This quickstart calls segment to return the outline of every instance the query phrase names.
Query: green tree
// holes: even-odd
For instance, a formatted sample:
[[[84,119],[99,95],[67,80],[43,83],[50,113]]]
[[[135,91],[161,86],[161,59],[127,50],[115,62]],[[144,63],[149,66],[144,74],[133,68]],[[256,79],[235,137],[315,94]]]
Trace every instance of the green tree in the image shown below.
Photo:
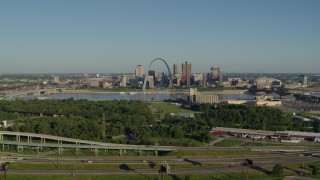
[[[318,170],[316,166],[312,165],[314,166],[311,166],[312,170],[312,175],[317,175],[318,174]]]
[[[281,164],[277,164],[273,167],[272,174],[273,174],[277,176],[282,176],[283,172],[283,166]]]

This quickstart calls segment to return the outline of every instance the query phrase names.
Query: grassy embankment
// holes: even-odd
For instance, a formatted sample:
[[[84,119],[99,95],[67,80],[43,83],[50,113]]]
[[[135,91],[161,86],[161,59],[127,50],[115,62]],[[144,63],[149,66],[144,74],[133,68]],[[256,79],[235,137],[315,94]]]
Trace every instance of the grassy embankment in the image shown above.
[[[292,143],[288,143],[272,142],[254,141],[249,142],[242,140],[242,141],[239,139],[226,139],[222,141],[215,144],[215,146],[222,147],[239,147],[241,144],[242,142],[242,146],[246,147],[263,146],[279,146],[286,147],[284,146],[293,147],[301,146],[314,147],[319,147],[319,144],[317,143],[310,143],[306,144],[296,143],[298,144]]]
[[[187,156],[233,156],[250,155],[256,155],[259,153],[252,151],[240,150],[236,151],[232,150],[227,151],[221,150],[178,150],[180,151],[172,152],[168,153],[167,156],[182,156],[180,157]]]
[[[151,161],[141,164],[85,164],[79,161],[79,164],[60,164],[56,162],[48,163],[32,163],[16,162],[10,163],[10,169],[15,170],[121,170],[121,169],[125,170],[148,169],[153,169],[158,170],[162,164],[158,164]],[[181,162],[183,163],[170,164],[171,169],[175,169],[182,168],[186,169],[191,168],[189,169],[198,168],[208,168],[227,167],[230,165],[235,165],[240,166],[240,164],[230,163],[227,162],[223,163],[193,163],[195,164],[189,163],[185,163]]]
[[[102,180],[106,179],[119,180],[158,180],[162,178],[158,175],[146,175],[142,174],[130,175],[86,175],[76,176],[78,175],[72,176],[70,172],[70,175],[13,175],[9,174],[7,177],[11,180],[40,180],[44,179],[49,180],[71,180],[69,179],[76,180]],[[230,173],[226,174],[222,173],[217,173],[213,174],[203,174],[181,175],[167,175],[162,179],[171,180],[181,180],[185,179],[200,180],[209,180],[213,179],[218,180],[230,180],[228,179],[237,180],[241,180],[245,179],[245,176],[240,173]],[[283,178],[262,174],[264,173],[249,173],[248,179],[272,180],[280,180]]]
[[[241,144],[241,140],[239,139],[224,139],[224,140],[215,144],[215,146],[222,147],[239,147]]]

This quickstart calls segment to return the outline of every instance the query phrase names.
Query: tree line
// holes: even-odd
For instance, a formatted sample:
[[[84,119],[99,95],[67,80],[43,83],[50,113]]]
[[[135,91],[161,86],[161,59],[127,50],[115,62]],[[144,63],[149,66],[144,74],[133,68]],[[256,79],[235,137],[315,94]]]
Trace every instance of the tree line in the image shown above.
[[[195,146],[208,143],[212,138],[209,132],[212,127],[230,127],[273,131],[280,130],[294,130],[298,126],[292,121],[290,116],[277,109],[265,107],[242,105],[212,104],[196,104],[190,107],[195,111],[200,111],[203,113],[197,113],[194,118],[187,118],[176,116],[167,115],[161,120],[156,120],[156,116],[152,113],[147,104],[141,101],[127,101],[123,100],[105,101],[93,101],[68,99],[66,100],[32,100],[0,101],[0,120],[11,119],[15,120],[14,125],[8,129],[14,131],[30,132],[75,138],[105,142],[135,144],[162,145]],[[57,114],[60,116],[34,116],[34,113],[40,113]]]

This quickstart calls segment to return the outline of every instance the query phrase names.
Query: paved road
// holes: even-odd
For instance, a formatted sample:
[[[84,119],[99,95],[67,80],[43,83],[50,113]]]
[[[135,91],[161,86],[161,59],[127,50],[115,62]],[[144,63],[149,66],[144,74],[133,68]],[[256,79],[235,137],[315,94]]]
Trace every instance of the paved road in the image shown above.
[[[158,169],[151,170],[147,169],[131,170],[82,170],[12,170],[8,169],[8,174],[42,174],[63,175],[72,175],[73,172],[76,175],[99,175],[118,174],[158,174]],[[174,169],[171,170],[171,174],[192,174],[213,173],[222,173],[222,174],[230,172],[240,172],[242,171],[242,167],[238,167],[212,168],[200,168],[202,167],[198,168]],[[249,172],[259,172],[258,170],[250,169],[249,168]],[[227,174],[224,175],[228,176]]]

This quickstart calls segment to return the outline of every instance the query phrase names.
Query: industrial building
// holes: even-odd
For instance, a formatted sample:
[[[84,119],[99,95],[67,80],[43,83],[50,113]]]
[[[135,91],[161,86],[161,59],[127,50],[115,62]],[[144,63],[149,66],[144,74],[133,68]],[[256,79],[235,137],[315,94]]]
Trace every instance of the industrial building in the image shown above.
[[[282,82],[279,80],[274,78],[260,77],[262,78],[257,78],[254,83],[257,89],[260,90],[265,89],[269,89],[280,88],[282,86]]]

